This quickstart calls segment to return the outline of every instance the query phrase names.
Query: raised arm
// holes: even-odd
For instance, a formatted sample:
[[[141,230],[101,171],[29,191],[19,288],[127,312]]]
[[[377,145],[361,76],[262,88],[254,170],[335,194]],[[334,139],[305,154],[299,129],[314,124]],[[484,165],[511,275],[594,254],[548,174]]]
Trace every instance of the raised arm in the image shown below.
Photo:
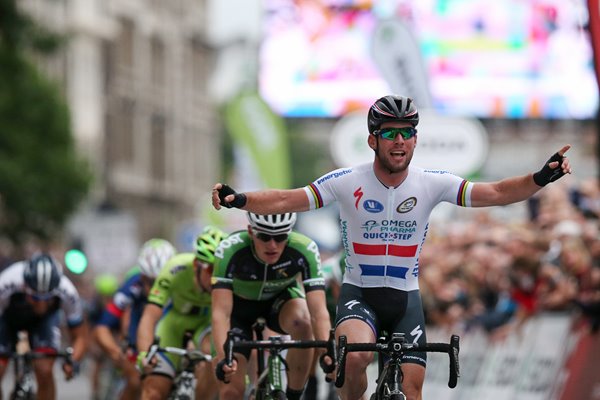
[[[285,190],[277,190],[273,189],[253,192],[238,193],[228,186],[221,183],[214,184],[212,192],[212,201],[213,205],[217,210],[222,207],[234,207],[260,214],[277,214],[287,212],[309,211],[309,201],[304,189],[300,188]]]
[[[471,203],[473,207],[481,207],[488,206],[505,205],[526,200],[538,191],[545,185],[558,179],[565,174],[571,174],[571,168],[568,158],[564,154],[570,149],[570,145],[566,145],[551,157],[538,172],[518,177],[507,178],[496,182],[486,183],[475,183],[472,190],[471,197]]]

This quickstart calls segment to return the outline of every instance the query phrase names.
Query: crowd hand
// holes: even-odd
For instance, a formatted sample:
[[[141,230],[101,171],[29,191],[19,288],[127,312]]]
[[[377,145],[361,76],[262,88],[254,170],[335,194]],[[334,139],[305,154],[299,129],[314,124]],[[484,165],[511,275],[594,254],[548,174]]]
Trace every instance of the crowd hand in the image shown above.
[[[237,371],[237,361],[234,357],[231,365],[227,365],[226,360],[227,359],[223,359],[216,364],[215,370],[216,378],[225,383],[229,383],[232,377]]]
[[[215,209],[219,210],[222,207],[231,208],[233,207],[238,208],[242,208],[246,204],[247,200],[246,195],[242,193],[237,193],[234,189],[227,185],[222,183],[218,183],[213,187],[212,194],[212,203]]]
[[[535,182],[538,186],[545,186],[549,183],[554,182],[566,174],[571,174],[572,170],[568,159],[564,154],[570,149],[571,145],[566,145],[562,148],[550,158],[538,172],[534,173],[533,178]]]

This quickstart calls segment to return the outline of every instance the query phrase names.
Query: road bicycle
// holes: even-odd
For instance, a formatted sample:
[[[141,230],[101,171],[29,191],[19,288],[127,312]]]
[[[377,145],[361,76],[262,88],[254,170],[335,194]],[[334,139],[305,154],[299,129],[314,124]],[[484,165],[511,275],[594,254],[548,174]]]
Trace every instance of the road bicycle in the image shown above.
[[[381,336],[376,343],[347,343],[347,336],[339,336],[338,341],[338,368],[335,380],[335,386],[339,388],[343,386],[345,379],[345,368],[347,353],[361,351],[378,352],[378,376],[375,392],[371,395],[370,400],[406,400],[402,387],[403,376],[401,368],[402,358],[405,353],[418,351],[423,352],[438,352],[447,353],[449,357],[449,378],[448,387],[455,388],[459,375],[459,336],[452,335],[449,343],[427,343],[422,346],[416,343],[408,343],[403,333],[393,333],[391,338],[387,335]]]
[[[0,354],[0,358],[6,358],[12,360],[14,371],[14,376],[15,382],[9,398],[11,400],[34,400],[36,397],[36,380],[34,374],[34,360],[46,358],[63,358],[66,363],[73,364],[72,355],[74,350],[69,347],[62,351],[47,353],[35,352],[30,349],[28,335],[26,331],[20,331],[17,336],[18,340],[15,351],[7,353]]]
[[[152,359],[159,353],[167,353],[177,355],[182,357],[182,370],[176,376],[173,382],[172,389],[167,400],[191,400],[195,399],[196,380],[195,371],[197,365],[202,362],[212,362],[212,357],[195,348],[190,348],[193,336],[193,332],[186,332],[184,336],[183,344],[182,348],[169,346],[163,347],[159,346],[159,338],[155,337],[153,344],[149,348],[146,358],[146,362],[150,364]]]
[[[266,339],[262,337],[267,322],[262,318],[258,318],[253,326],[253,330],[257,339],[251,341],[242,339],[240,334],[235,330],[230,330],[225,345],[225,358],[228,365],[232,364],[233,354],[236,350],[251,349],[257,349],[257,372],[258,376],[253,390],[250,394],[250,399],[257,400],[286,400],[283,371],[287,371],[288,366],[281,352],[286,349],[295,348],[324,348],[328,351],[321,356],[319,361],[322,369],[327,373],[333,372],[334,364],[326,362],[326,356],[332,361],[336,359],[335,354],[336,349],[334,331],[331,330],[329,339],[325,341],[321,340],[285,340],[280,336],[272,336]],[[265,351],[267,355],[265,360]]]

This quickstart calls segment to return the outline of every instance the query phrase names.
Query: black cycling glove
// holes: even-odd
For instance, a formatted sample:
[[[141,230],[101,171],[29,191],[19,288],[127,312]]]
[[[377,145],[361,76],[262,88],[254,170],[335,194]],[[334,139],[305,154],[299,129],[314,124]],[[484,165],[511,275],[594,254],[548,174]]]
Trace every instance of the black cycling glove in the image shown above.
[[[222,359],[222,360],[218,362],[215,368],[215,372],[217,379],[223,382],[225,382],[225,373],[223,370],[223,368],[226,364],[226,359]]]
[[[562,163],[565,156],[560,156],[558,152],[549,159],[539,171],[533,174],[533,178],[535,183],[539,186],[545,186],[550,183],[555,181],[565,175],[562,169]],[[556,161],[560,164],[554,169],[550,167],[549,168],[549,164]]]
[[[222,184],[222,188],[218,189],[218,194],[220,203],[223,207],[230,208],[234,207],[237,208],[241,208],[245,205],[247,201],[247,196],[243,193],[238,193],[233,189],[229,186],[225,184]],[[234,196],[234,200],[230,202],[227,202],[223,199],[227,196],[233,194]]]

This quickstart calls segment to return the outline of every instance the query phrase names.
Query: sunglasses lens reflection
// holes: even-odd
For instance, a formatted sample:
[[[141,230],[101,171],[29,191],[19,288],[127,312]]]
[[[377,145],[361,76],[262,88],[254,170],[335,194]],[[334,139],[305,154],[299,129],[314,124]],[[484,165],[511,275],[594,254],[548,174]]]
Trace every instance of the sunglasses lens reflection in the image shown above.
[[[394,140],[399,134],[402,138],[406,140],[411,138],[415,136],[417,132],[416,128],[408,127],[402,128],[386,128],[379,130],[379,135],[383,138],[389,140]]]

